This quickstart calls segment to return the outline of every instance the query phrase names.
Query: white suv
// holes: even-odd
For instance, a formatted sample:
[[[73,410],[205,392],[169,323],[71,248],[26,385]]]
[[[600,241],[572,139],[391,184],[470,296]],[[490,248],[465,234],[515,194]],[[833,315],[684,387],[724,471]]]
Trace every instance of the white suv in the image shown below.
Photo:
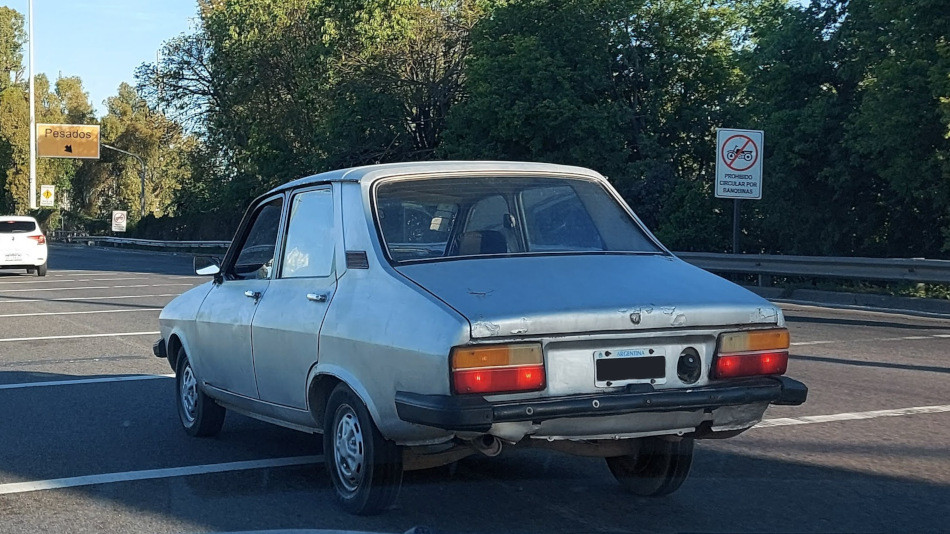
[[[27,216],[0,216],[0,269],[25,268],[29,274],[35,273],[39,276],[45,276],[47,272],[47,249],[46,238],[35,219]]]

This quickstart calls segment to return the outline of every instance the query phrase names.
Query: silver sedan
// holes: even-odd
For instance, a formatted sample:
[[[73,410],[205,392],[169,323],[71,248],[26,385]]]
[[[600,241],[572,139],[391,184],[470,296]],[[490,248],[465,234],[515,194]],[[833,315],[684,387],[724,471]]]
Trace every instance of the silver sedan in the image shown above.
[[[378,513],[395,502],[404,471],[448,464],[470,454],[498,455],[506,447],[540,447],[603,458],[624,489],[642,497],[668,494],[681,486],[690,471],[694,440],[732,437],[758,423],[769,404],[802,404],[808,391],[803,384],[785,377],[790,339],[780,310],[751,292],[679,260],[656,240],[602,175],[588,169],[544,164],[492,162],[434,162],[370,166],[315,175],[282,185],[252,202],[224,259],[196,258],[196,271],[214,279],[179,296],[163,310],[156,355],[167,358],[177,376],[180,421],[189,435],[210,436],[220,431],[227,410],[302,431],[322,434],[326,464],[340,504],[351,513]]]

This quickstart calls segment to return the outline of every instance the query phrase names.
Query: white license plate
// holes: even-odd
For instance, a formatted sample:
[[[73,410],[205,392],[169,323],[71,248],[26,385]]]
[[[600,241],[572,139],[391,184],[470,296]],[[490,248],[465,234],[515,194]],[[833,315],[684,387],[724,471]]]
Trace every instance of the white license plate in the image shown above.
[[[10,253],[5,255],[4,258],[5,261],[10,262],[22,261],[22,255],[20,254],[14,254]]]
[[[666,363],[664,350],[653,347],[640,347],[611,350],[603,350],[594,352],[596,387],[606,387],[619,386],[634,383],[666,384]]]

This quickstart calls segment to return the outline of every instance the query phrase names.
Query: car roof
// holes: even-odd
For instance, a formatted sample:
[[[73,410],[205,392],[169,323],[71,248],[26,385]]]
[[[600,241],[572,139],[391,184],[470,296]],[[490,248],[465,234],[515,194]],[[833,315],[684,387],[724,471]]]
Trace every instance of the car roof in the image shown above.
[[[275,188],[271,193],[328,181],[370,183],[383,178],[405,175],[450,174],[466,173],[489,174],[520,174],[524,173],[580,175],[597,179],[604,180],[603,176],[593,170],[581,167],[543,163],[492,161],[430,161],[420,162],[393,163],[363,166],[331,171],[293,180]]]
[[[30,221],[38,224],[36,219],[32,217],[28,216],[22,216],[12,215],[8,216],[4,215],[0,215],[0,221]]]

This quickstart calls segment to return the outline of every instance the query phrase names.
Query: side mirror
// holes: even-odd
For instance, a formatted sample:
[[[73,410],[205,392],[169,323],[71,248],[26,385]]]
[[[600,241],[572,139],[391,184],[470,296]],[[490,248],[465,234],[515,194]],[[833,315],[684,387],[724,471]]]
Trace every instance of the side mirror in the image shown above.
[[[204,276],[217,276],[220,272],[220,261],[218,258],[210,256],[194,256],[194,270],[197,275]]]

